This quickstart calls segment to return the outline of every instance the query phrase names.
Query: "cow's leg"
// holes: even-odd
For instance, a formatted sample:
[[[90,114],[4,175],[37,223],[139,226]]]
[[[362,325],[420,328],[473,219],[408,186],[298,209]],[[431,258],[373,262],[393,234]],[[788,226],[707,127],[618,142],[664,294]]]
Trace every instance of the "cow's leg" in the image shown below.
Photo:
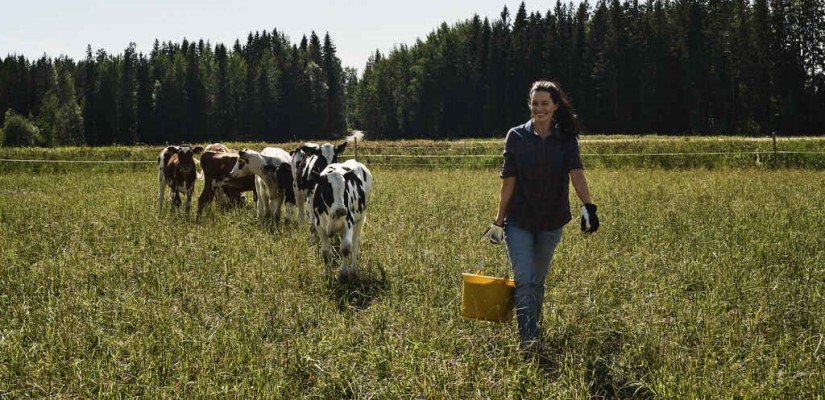
[[[297,219],[299,224],[303,224],[305,215],[305,211],[306,193],[298,189],[297,184],[293,184],[293,189],[296,196],[296,205],[298,210],[298,214]]]
[[[267,218],[269,218],[269,222],[274,226],[277,226],[280,215],[280,202],[279,195],[277,191],[268,191],[267,194]]]
[[[310,221],[310,227],[309,232],[310,234],[309,239],[310,245],[314,244],[318,241],[317,234],[317,227],[319,223],[318,216],[314,211],[310,211],[309,217]]]
[[[196,219],[198,221],[203,208],[212,201],[214,192],[212,191],[213,183],[210,179],[205,179],[205,186],[201,194],[198,199],[198,206]]]
[[[226,202],[227,206],[237,207],[243,204],[244,198],[243,193],[239,191],[234,188],[224,188],[223,192],[226,197]]]
[[[312,203],[314,195],[314,188],[310,188],[312,189],[308,189],[305,195],[303,203],[307,212],[310,217],[311,218],[314,212]]]
[[[185,213],[186,217],[188,218],[190,213],[191,203],[193,195],[194,189],[194,187],[190,188],[188,188],[185,192],[186,196]]]
[[[210,182],[208,182],[205,184],[211,186],[211,196],[210,200],[215,199],[217,203],[222,205],[225,203],[224,196],[225,190],[223,186],[223,180],[214,179]]]
[[[348,268],[349,260],[351,254],[353,241],[353,231],[352,226],[349,222],[345,222],[345,225],[341,237],[340,247],[341,259],[341,272],[342,276],[349,276],[350,272]]]
[[[174,210],[176,213],[180,211],[181,200],[179,192],[177,189],[172,189],[171,192],[171,198],[172,206]]]
[[[159,175],[158,180],[159,180],[158,203],[158,207],[160,212],[164,211],[163,210],[163,199],[165,195],[165,188],[166,186],[165,181],[165,177],[163,171],[161,171],[163,170],[159,171]]]
[[[314,188],[308,190],[306,199],[305,204],[310,221],[310,236],[313,237],[317,235],[317,228],[320,222],[319,216],[315,211],[313,206]]]
[[[283,199],[285,211],[286,213],[285,218],[285,222],[289,224],[293,223],[293,215],[295,207],[296,195],[294,191],[291,192],[291,196],[289,190],[284,190],[281,192],[283,195]]]
[[[329,236],[324,231],[323,233],[319,228],[317,236],[319,240],[327,274],[329,274],[332,264],[333,254]]]
[[[357,274],[357,265],[358,253],[360,245],[361,239],[362,229],[366,219],[366,215],[362,215],[360,220],[356,222],[353,229],[351,251],[351,267],[353,275]]]
[[[274,201],[272,202],[273,218],[276,225],[280,224],[281,214],[281,206],[285,198],[282,192],[278,191],[274,194]]]
[[[232,202],[232,198],[230,195],[230,189],[227,189],[227,187],[222,187],[218,189],[219,191],[220,201],[222,205],[227,206],[232,205],[231,200]]]
[[[255,185],[257,190],[258,195],[256,205],[257,203],[257,208],[259,219],[266,222],[268,215],[267,211],[269,200],[268,195],[268,191],[261,182],[260,180],[256,179]]]
[[[291,224],[293,221],[293,213],[294,207],[295,205],[288,201],[285,201],[285,211],[286,213],[285,218],[285,222]]]

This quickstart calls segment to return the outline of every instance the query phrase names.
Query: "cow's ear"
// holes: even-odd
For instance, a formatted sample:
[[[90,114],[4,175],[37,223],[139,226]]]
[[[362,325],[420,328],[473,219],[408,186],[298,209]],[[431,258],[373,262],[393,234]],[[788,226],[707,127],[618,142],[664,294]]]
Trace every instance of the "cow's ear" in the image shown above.
[[[343,152],[347,146],[348,142],[343,142],[343,143],[337,146],[336,145],[335,152],[337,154],[339,154]]]
[[[315,147],[306,145],[304,145],[299,148],[302,150],[306,153],[308,154],[317,155],[319,154],[319,149]]]
[[[239,154],[239,158],[246,159],[247,157],[247,150],[249,149],[244,149],[240,151],[239,150],[238,156]]]
[[[199,146],[196,147],[192,149],[192,150],[194,154],[197,154],[203,151],[203,147]]]
[[[169,146],[163,151],[174,154],[178,153],[178,148],[175,146]]]

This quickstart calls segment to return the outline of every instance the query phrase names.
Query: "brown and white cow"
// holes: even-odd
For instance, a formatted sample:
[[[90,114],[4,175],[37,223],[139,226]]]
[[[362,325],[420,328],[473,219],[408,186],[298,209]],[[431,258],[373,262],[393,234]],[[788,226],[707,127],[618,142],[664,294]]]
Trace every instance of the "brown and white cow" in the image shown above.
[[[163,207],[163,200],[165,193],[165,187],[169,186],[171,190],[171,195],[172,207],[179,212],[181,202],[180,195],[182,191],[186,196],[185,213],[189,215],[191,200],[194,190],[194,185],[198,175],[196,168],[197,161],[194,157],[195,154],[199,153],[203,150],[201,146],[193,147],[188,144],[183,144],[179,146],[168,146],[160,152],[158,159],[158,165],[159,171],[158,176],[159,184],[158,203],[159,209],[162,213]]]
[[[255,191],[254,174],[250,173],[246,175],[240,174],[236,177],[230,177],[230,173],[238,158],[238,152],[230,149],[218,142],[207,146],[200,159],[205,181],[203,190],[198,199],[198,206],[197,215],[200,216],[202,209],[216,197],[223,200],[230,205],[241,205],[244,201],[243,192],[248,191]]]
[[[372,175],[365,165],[351,159],[341,163],[330,164],[319,174],[314,174],[315,187],[312,196],[313,215],[312,224],[319,240],[327,269],[331,268],[332,256],[332,251],[330,239],[333,235],[341,234],[340,253],[342,257],[342,269],[341,274],[345,276],[350,274],[348,267],[348,258],[351,258],[351,270],[353,275],[357,273],[357,261],[362,229],[366,219],[366,215],[373,179]]]
[[[214,143],[209,145],[208,145],[204,148],[203,152],[209,152],[224,153],[230,152],[234,151],[230,149],[226,146],[220,143]]]

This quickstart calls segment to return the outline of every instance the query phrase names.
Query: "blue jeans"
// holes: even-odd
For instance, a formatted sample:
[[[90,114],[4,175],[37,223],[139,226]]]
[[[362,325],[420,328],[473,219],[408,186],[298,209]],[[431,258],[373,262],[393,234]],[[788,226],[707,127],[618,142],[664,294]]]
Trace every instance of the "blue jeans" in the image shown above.
[[[514,274],[515,285],[514,296],[518,328],[522,346],[529,346],[531,342],[539,341],[540,336],[539,323],[545,290],[545,281],[550,263],[555,249],[561,238],[563,228],[549,231],[533,232],[514,225],[508,222],[505,226],[505,235]]]

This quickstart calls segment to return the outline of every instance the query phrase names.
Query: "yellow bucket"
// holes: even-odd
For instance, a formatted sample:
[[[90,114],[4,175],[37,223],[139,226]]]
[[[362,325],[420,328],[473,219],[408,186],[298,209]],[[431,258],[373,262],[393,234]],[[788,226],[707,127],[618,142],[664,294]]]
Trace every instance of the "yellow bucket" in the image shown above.
[[[476,274],[463,273],[462,298],[461,312],[464,317],[495,322],[507,321],[511,318],[514,305],[512,295],[512,291],[515,286],[515,282],[507,277],[499,278]]]

